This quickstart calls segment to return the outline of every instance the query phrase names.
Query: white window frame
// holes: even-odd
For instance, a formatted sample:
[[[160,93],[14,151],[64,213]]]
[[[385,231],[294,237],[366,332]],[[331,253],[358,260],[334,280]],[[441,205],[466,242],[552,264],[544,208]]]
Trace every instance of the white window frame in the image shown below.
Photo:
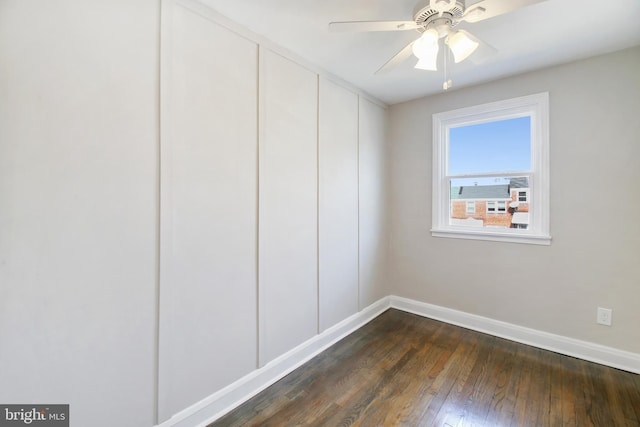
[[[433,114],[433,164],[432,237],[442,237],[546,245],[551,243],[549,227],[549,94],[547,92]],[[460,227],[450,224],[450,179],[465,177],[465,175],[448,175],[448,162],[449,130],[453,128],[515,118],[530,117],[531,123],[531,169],[527,171],[500,171],[500,173],[470,174],[469,177],[488,176],[525,176],[529,178],[528,198],[530,222],[528,229],[501,229]]]

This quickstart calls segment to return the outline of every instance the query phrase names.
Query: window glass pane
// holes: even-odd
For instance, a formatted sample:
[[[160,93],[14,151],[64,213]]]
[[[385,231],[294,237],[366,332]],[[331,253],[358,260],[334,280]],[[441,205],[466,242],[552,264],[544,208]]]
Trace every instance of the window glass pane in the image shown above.
[[[519,195],[527,193],[529,185],[529,177],[513,176],[509,177],[459,178],[450,180],[450,216],[449,221],[450,225],[480,228],[512,228],[527,229],[529,225],[529,201],[523,202]]]
[[[449,129],[449,175],[522,170],[531,170],[531,163],[530,116],[497,121],[473,125],[457,127]]]

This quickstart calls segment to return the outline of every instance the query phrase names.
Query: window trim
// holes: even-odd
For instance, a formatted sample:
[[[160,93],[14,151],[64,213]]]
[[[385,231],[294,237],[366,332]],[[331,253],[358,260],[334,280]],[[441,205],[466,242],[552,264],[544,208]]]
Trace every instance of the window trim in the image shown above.
[[[433,141],[432,226],[432,237],[443,237],[531,244],[548,245],[552,242],[549,230],[549,100],[548,92],[535,94],[433,114]],[[528,197],[530,221],[530,229],[496,229],[480,228],[470,229],[449,224],[450,202],[449,178],[447,180],[449,128],[477,124],[526,116],[531,117],[531,170],[526,172],[514,171],[511,175],[529,175]]]

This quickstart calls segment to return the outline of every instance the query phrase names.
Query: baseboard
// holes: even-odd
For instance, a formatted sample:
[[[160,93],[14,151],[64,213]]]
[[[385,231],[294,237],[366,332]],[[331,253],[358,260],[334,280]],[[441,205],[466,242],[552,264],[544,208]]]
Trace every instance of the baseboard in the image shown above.
[[[378,316],[390,307],[390,297],[387,296],[305,342],[262,367],[197,403],[176,414],[156,427],[203,427],[230,411],[277,381],[338,341],[350,334]]]
[[[640,354],[620,350],[613,348],[520,326],[464,312],[396,296],[391,296],[391,307],[407,312],[430,318],[506,339],[559,353],[631,372],[640,374]]]

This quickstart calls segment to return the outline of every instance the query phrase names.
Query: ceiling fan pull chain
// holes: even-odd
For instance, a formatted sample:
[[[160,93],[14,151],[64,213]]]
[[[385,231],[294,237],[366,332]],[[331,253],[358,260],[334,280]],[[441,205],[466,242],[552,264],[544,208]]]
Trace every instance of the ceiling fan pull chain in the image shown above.
[[[444,64],[443,65],[444,75],[443,90],[445,90],[449,89],[452,85],[452,80],[448,78],[448,58],[450,53],[449,49],[444,49],[443,60]]]

